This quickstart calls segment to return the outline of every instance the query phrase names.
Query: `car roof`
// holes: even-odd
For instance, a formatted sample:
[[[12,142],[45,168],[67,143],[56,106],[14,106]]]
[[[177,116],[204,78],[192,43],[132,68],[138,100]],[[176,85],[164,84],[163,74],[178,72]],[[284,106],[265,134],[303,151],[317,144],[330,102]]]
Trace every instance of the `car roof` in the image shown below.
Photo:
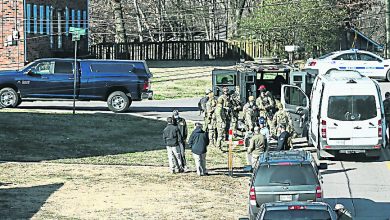
[[[105,63],[103,62],[116,63],[121,63],[125,62],[132,63],[147,63],[143,60],[113,60],[95,59],[77,59],[77,61],[82,62],[100,62]],[[70,61],[74,62],[74,59],[70,58],[41,58],[34,61],[43,61],[47,60],[54,61]]]
[[[312,159],[310,152],[299,150],[290,150],[286,151],[269,151],[264,153],[260,156],[259,161],[261,163],[281,163],[286,162],[291,163],[295,163],[310,162]]]
[[[327,210],[331,209],[329,205],[327,203],[321,202],[316,202],[298,201],[294,201],[290,202],[276,202],[266,203],[262,205],[268,210],[288,210],[289,207],[294,206],[303,206],[306,208],[304,209],[309,209],[314,210],[312,209],[321,210]]]
[[[321,77],[323,81],[328,82],[327,87],[336,90],[345,90],[346,87],[351,88],[355,87],[360,89],[363,90],[369,90],[376,91],[375,82],[371,79],[368,77],[362,75],[358,72],[357,71],[345,70],[333,70],[328,73],[324,74],[319,77]]]
[[[356,52],[360,53],[364,53],[373,55],[377,57],[379,57],[378,55],[369,51],[362,50],[356,49],[350,49],[348,50],[334,51],[330,53],[327,53],[331,55],[327,56],[324,58],[322,59],[331,59],[342,54],[351,53],[356,53]],[[318,58],[318,59],[322,60],[319,58]]]

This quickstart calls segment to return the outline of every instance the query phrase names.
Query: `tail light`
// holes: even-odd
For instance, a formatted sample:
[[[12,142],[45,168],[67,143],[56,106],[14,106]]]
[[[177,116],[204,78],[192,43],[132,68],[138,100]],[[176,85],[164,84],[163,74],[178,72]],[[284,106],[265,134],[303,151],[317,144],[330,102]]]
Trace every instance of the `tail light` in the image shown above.
[[[305,206],[295,205],[293,206],[288,206],[288,209],[291,210],[304,210],[308,207]]]
[[[317,186],[316,189],[316,198],[318,199],[323,198],[323,193],[321,187],[322,186]]]
[[[326,122],[327,121],[323,120],[321,122],[322,127],[321,125],[321,134],[322,138],[326,138],[327,136]]]
[[[317,62],[316,61],[313,61],[309,62],[308,66],[315,66]]]
[[[249,193],[250,199],[250,203],[253,207],[254,206],[257,204],[256,201],[256,195],[254,186],[253,185],[250,189],[250,195]]]
[[[382,120],[378,120],[378,137],[382,137]]]
[[[149,80],[145,80],[143,86],[143,90],[149,90],[150,86],[150,81]]]

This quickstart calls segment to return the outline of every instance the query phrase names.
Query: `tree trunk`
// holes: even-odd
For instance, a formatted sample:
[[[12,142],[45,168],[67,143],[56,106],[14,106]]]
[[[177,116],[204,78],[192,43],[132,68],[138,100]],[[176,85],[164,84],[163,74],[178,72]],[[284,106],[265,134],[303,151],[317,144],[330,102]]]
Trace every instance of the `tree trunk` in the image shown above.
[[[143,37],[142,33],[143,31],[140,19],[140,15],[138,9],[138,4],[137,0],[133,0],[134,9],[135,9],[137,17],[136,16],[137,21],[138,33],[139,42],[143,42]]]
[[[115,28],[115,42],[118,43],[125,43],[127,42],[126,33],[123,16],[123,9],[121,4],[121,0],[112,0],[113,9],[114,9]]]

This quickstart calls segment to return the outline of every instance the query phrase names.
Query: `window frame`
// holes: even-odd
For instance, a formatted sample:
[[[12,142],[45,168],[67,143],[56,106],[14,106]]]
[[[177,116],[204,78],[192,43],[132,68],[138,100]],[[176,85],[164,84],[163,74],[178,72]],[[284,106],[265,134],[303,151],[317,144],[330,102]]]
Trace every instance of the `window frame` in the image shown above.
[[[33,7],[33,26],[34,24],[33,30],[34,34],[38,34],[38,5],[34,4]]]
[[[27,4],[26,7],[26,33],[31,33],[31,4]]]
[[[45,17],[44,6],[42,5],[40,5],[40,34],[44,34],[44,23]]]

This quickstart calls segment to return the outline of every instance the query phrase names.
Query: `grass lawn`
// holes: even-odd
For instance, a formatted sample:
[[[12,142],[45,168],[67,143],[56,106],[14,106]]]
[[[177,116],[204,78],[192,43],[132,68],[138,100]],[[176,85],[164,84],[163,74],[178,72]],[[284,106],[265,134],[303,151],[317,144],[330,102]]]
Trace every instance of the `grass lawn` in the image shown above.
[[[134,165],[168,166],[165,147],[162,142],[162,131],[166,125],[166,122],[141,118],[124,114],[78,114],[74,116],[70,114],[51,114],[23,112],[16,109],[1,109],[0,114],[1,128],[0,137],[2,141],[0,145],[0,160],[7,161],[41,161],[63,163]],[[214,148],[209,148],[208,159],[209,165],[217,167],[226,166],[227,155]],[[244,163],[244,155],[239,154],[235,165],[241,167]],[[190,148],[186,152],[189,163],[193,164]],[[193,124],[189,122],[189,133],[193,128]]]

